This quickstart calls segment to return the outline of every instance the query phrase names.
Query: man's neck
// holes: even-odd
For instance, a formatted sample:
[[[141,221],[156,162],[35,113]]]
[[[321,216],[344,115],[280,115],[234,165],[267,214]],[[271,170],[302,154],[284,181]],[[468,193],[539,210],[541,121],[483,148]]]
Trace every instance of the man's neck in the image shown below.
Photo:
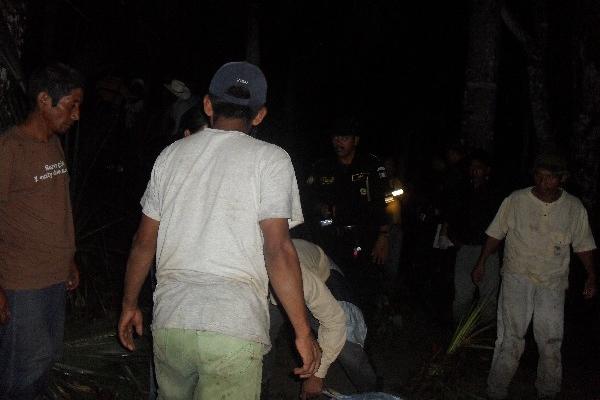
[[[219,117],[221,118],[213,119],[212,128],[220,130],[229,131],[235,131],[242,132],[247,134],[249,131],[248,127],[244,120],[240,119]]]
[[[557,200],[561,197],[562,191],[561,189],[547,193],[541,192],[534,186],[532,189],[532,194],[540,200],[546,203],[551,203]]]
[[[355,156],[356,152],[354,151],[349,154],[343,157],[338,157],[338,161],[343,165],[350,165],[352,162]]]
[[[21,123],[18,127],[21,133],[32,138],[42,142],[47,142],[55,134],[48,126],[41,116],[37,111],[33,111],[22,124]]]

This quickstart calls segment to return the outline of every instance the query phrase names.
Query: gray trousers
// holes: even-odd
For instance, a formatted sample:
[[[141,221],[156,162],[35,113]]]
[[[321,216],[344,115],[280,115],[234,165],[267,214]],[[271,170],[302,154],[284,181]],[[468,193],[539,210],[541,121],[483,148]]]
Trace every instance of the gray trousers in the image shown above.
[[[483,246],[463,245],[457,252],[455,265],[454,284],[453,319],[457,325],[469,312],[475,297],[476,289],[479,289],[480,299],[487,299],[487,304],[482,313],[481,320],[483,323],[492,321],[496,318],[497,302],[499,283],[500,279],[499,272],[499,257],[497,253],[493,254],[486,259],[485,270],[482,281],[477,285],[474,284],[471,277],[471,273],[477,261]]]
[[[538,347],[539,357],[537,371],[537,377],[535,385],[539,396],[552,396],[560,392],[562,375],[561,348],[563,336],[564,308],[565,291],[561,289],[552,289],[535,284],[525,276],[515,274],[505,273],[500,291],[498,314],[497,337],[491,368],[488,378],[488,395],[495,399],[505,399],[508,394],[508,387],[517,369],[525,344],[524,336],[532,319],[535,339]]]

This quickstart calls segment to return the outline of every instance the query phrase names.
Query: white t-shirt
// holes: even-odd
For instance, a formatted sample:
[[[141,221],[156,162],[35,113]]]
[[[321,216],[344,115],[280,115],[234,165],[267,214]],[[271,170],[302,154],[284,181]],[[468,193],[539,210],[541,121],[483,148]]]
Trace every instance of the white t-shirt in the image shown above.
[[[240,132],[207,129],[180,140],[167,147],[156,160],[148,186],[141,202],[145,216],[160,221],[156,254],[157,274],[153,327],[158,328],[166,327],[210,331],[269,345],[268,330],[269,326],[267,301],[268,281],[263,252],[263,238],[258,221],[273,218],[287,218],[291,228],[303,221],[295,173],[289,155],[277,146],[260,141]]]
[[[568,276],[571,245],[574,252],[585,252],[596,248],[589,224],[586,210],[578,199],[563,190],[561,195],[556,201],[549,203],[544,202],[533,195],[531,187],[514,192],[504,200],[491,224],[485,234],[500,240],[506,237],[503,268],[503,272],[515,273],[527,276],[534,282],[551,288],[564,289],[568,286]]]

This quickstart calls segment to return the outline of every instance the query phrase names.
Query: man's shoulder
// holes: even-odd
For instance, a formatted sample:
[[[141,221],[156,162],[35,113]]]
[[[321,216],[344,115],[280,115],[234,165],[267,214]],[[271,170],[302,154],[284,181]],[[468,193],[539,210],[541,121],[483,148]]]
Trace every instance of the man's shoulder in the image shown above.
[[[18,133],[18,128],[14,126],[9,128],[0,134],[0,150],[2,150],[2,153],[7,154],[14,153],[19,148],[28,143],[28,141],[24,140]]]
[[[361,167],[366,169],[370,172],[375,173],[379,178],[384,179],[388,177],[383,161],[379,157],[374,154],[370,153],[366,153],[362,154],[358,154],[358,161]]]
[[[364,152],[357,152],[353,161],[354,164],[364,166],[369,166],[374,167],[383,165],[383,163],[379,157],[372,153]]]
[[[532,187],[528,187],[520,189],[519,189],[512,192],[507,196],[508,199],[515,200],[522,200],[527,198],[530,197]]]
[[[0,133],[0,144],[3,144],[13,142],[18,139],[18,135],[17,134],[18,130],[17,126],[12,126]]]
[[[563,194],[562,194],[564,203],[571,207],[573,207],[583,209],[585,208],[583,204],[580,199],[576,196],[569,193],[565,190],[563,190]]]

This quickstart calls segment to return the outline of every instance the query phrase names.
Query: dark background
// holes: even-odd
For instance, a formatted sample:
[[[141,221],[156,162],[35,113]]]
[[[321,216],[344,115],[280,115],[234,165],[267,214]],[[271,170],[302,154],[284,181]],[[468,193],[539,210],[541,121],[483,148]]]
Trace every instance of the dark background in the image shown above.
[[[260,66],[268,77],[270,115],[258,136],[281,145],[291,153],[302,175],[308,165],[318,157],[328,154],[328,140],[324,130],[335,115],[355,116],[361,124],[362,147],[380,155],[394,155],[400,158],[405,175],[416,176],[430,167],[431,156],[443,154],[445,147],[462,139],[461,126],[471,11],[477,2],[315,1],[171,1],[109,0],[93,2],[56,0],[26,2],[27,26],[22,63],[25,72],[50,61],[61,60],[80,68],[88,78],[92,89],[97,80],[107,76],[144,79],[152,97],[160,91],[162,84],[174,78],[182,80],[197,94],[204,94],[212,74],[223,62],[246,59],[251,21],[259,32],[256,38]],[[498,33],[494,141],[492,149],[498,177],[507,190],[528,184],[530,163],[538,150],[533,144],[530,99],[528,95],[527,52],[503,24]],[[600,55],[592,40],[600,35],[588,13],[597,9],[584,0],[570,2],[546,2],[547,44],[544,56],[545,89],[548,93],[547,105],[552,121],[552,134],[559,148],[571,150],[570,140],[577,113],[578,90],[577,43],[585,30],[587,57],[593,61]],[[537,1],[501,1],[527,30],[535,31],[532,11]]]
[[[376,153],[394,153],[410,157],[412,162],[425,158],[458,138],[466,45],[466,5],[458,3],[433,6],[424,2],[321,2],[263,1],[254,9],[260,32],[260,65],[269,80],[269,106],[271,114],[263,131],[276,130],[267,135],[292,153],[310,161],[328,152],[327,136],[321,133],[335,115],[355,116],[360,121],[364,147]],[[53,59],[66,61],[83,70],[91,81],[110,74],[130,78],[141,77],[154,89],[173,78],[185,81],[195,93],[204,94],[213,73],[223,62],[245,59],[251,2],[241,1],[170,2],[108,1],[98,2],[36,1],[29,7],[31,28],[27,40],[23,65],[28,69]],[[422,154],[407,151],[407,146],[413,146]],[[50,8],[56,19],[49,19]]]

